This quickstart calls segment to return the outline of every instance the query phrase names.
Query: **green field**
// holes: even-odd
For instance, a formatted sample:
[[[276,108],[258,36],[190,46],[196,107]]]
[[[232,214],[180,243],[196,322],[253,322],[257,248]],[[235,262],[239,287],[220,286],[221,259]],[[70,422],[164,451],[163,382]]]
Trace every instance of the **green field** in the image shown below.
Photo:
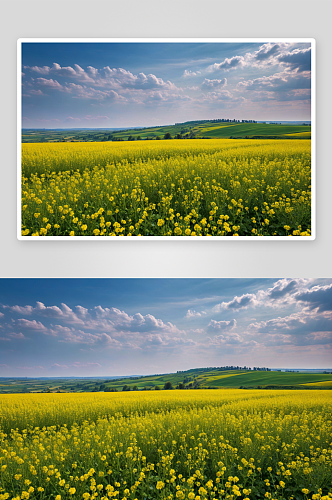
[[[232,388],[255,389],[259,388],[266,389],[277,388],[304,389],[327,389],[332,388],[332,373],[289,372],[273,371],[257,371],[241,369],[227,370],[219,368],[213,369],[202,368],[190,370],[183,372],[137,377],[126,377],[115,379],[76,378],[46,379],[0,379],[0,394],[47,392],[95,392],[115,390],[122,391],[124,386],[132,390],[150,390],[156,387],[163,389],[166,382],[170,382],[174,388],[192,389],[196,388],[201,389]]]
[[[259,138],[275,136],[276,137],[287,136],[289,134],[301,134],[304,132],[308,133],[308,126],[288,125],[257,124],[237,124],[233,125],[216,127],[212,129],[201,129],[198,133],[198,137],[225,138],[233,137],[234,138],[254,138],[255,136],[259,136]],[[301,137],[297,135],[297,139]]]
[[[282,386],[280,387],[289,386],[298,386],[301,384],[305,384],[310,383],[312,387],[317,387],[319,383],[324,382],[327,380],[332,381],[332,375],[323,374],[282,372],[247,372],[228,378],[217,378],[216,380],[209,382],[209,385],[213,387],[228,387],[237,388],[241,387],[246,388],[254,388],[260,386],[263,388],[267,386]]]
[[[166,133],[170,133],[172,139],[177,138],[189,139],[196,138],[206,139],[213,138],[269,138],[298,139],[311,137],[311,125],[301,125],[254,123],[238,123],[215,121],[195,121],[157,127],[118,130],[106,129],[56,129],[52,130],[46,129],[22,129],[22,143],[55,142],[90,142],[127,141],[130,136],[134,140],[152,140],[157,138],[163,139]]]

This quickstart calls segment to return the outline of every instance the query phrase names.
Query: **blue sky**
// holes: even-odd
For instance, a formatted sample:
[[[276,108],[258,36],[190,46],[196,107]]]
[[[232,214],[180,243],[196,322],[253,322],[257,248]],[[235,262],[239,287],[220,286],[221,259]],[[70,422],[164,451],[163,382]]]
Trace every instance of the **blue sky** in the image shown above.
[[[113,376],[172,372],[197,367],[234,365],[247,366],[267,366],[273,368],[331,368],[332,350],[332,279],[72,279],[54,279],[0,279],[0,376]]]
[[[148,126],[171,124],[190,120],[223,118],[265,120],[311,120],[311,45],[307,43],[268,42],[264,43],[70,43],[32,43],[24,42],[22,47],[22,125],[27,128],[82,128]]]

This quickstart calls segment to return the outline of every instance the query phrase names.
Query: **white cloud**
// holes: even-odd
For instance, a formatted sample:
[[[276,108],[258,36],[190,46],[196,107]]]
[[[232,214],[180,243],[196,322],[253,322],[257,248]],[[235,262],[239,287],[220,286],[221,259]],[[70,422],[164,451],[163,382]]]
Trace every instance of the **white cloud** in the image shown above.
[[[278,61],[284,65],[291,70],[295,70],[298,72],[311,72],[311,47],[304,49],[295,49],[291,51],[281,54],[277,56]]]
[[[169,322],[164,323],[161,319],[156,318],[150,314],[144,315],[137,313],[131,316],[124,312],[116,308],[103,308],[97,305],[94,309],[96,314],[97,320],[103,326],[107,325],[117,332],[137,332],[144,333],[161,331],[166,334],[176,334],[180,333],[176,326]],[[94,320],[92,324],[96,324]]]
[[[194,311],[196,310],[190,310],[190,308],[187,312],[185,317],[188,318],[197,317],[201,317],[202,315],[202,313],[198,312]]]
[[[204,88],[221,88],[226,86],[227,84],[227,80],[226,78],[220,79],[222,80],[216,79],[211,80],[206,78],[205,78],[201,85],[203,89]]]
[[[332,311],[332,284],[328,285],[318,285],[314,286],[310,289],[307,289],[299,292],[295,295],[295,299],[303,304],[309,308],[309,310],[316,309],[320,313],[328,313]]]
[[[185,78],[198,76],[201,74],[201,71],[196,71],[196,72],[189,70],[186,69],[183,74],[183,78],[184,76]]]
[[[96,362],[89,362],[83,363],[78,361],[69,366],[73,366],[75,368],[87,367],[88,368],[98,368],[102,366],[100,363]]]
[[[35,95],[45,95],[40,89],[38,90],[31,89],[30,91],[29,89],[30,94]]]
[[[236,68],[245,66],[246,64],[245,58],[242,56],[235,56],[231,58],[226,58],[220,63],[215,63],[212,65],[208,66],[207,71],[209,72],[213,72],[221,70],[228,71],[232,69],[236,69]]]
[[[242,338],[239,334],[233,333],[235,334],[227,335],[221,334],[210,339],[209,345],[237,345],[242,343],[243,342]]]
[[[10,336],[15,339],[24,339],[26,338],[23,334],[22,332],[17,333],[13,332],[9,333]]]
[[[217,321],[212,319],[208,325],[207,328],[208,331],[213,332],[225,330],[231,330],[235,328],[238,322],[234,319],[230,321]]]
[[[17,322],[18,323],[20,327],[33,330],[36,331],[40,331],[47,334],[48,330],[41,322],[34,320],[31,321],[26,319],[18,319]]]
[[[269,76],[265,76],[250,80],[246,80],[240,81],[237,85],[237,90],[254,91],[259,91],[263,90],[272,92],[279,91],[295,91],[301,89],[310,89],[311,86],[310,73],[302,73],[283,71]]]
[[[231,309],[235,310],[239,309],[248,308],[249,306],[253,306],[257,304],[257,299],[255,294],[244,294],[240,297],[236,296],[231,301],[227,302],[222,302],[222,303],[215,306],[214,306],[213,310],[217,312],[223,310]]]
[[[57,80],[41,78],[37,78],[36,81],[37,84],[40,85],[53,89],[57,89],[58,90],[63,89],[63,87]]]
[[[41,74],[52,78],[39,77],[26,83],[27,86],[38,87],[29,93],[40,94],[40,86],[46,89],[57,90],[71,94],[72,98],[103,100],[107,102],[134,103],[141,103],[148,99],[161,100],[165,102],[175,101],[183,90],[169,80],[165,81],[161,78],[151,73],[147,74],[142,72],[135,74],[123,68],[112,68],[108,66],[100,69],[88,66],[86,71],[80,66],[76,64],[66,67],[62,67],[57,63],[53,63],[52,67],[46,66],[41,67],[35,66],[31,67],[27,66],[23,67],[33,73]],[[188,100],[189,96],[183,96],[182,100]],[[60,80],[62,83],[57,80],[60,78],[66,79],[67,81]]]
[[[93,99],[98,100],[117,101],[126,102],[126,98],[120,95],[116,91],[112,90],[104,90],[96,89],[93,87],[84,85],[76,84],[71,82],[62,87],[62,91],[72,94],[72,98]]]
[[[46,75],[55,74],[61,77],[74,78],[85,81],[93,83],[94,79],[89,75],[96,76],[99,70],[96,70],[90,66],[88,68],[88,73],[82,68],[78,65],[74,63],[74,68],[69,66],[67,67],[62,67],[57,63],[53,63],[52,67],[46,66],[41,67],[35,66],[31,67],[27,66],[24,66],[24,69],[41,74]]]
[[[298,301],[298,293],[307,289],[306,287],[311,284],[312,280],[308,279],[297,279],[284,278],[275,282],[272,287],[265,290],[262,289],[255,293],[250,293],[244,294],[240,297],[236,296],[230,301],[218,304],[212,309],[216,312],[224,310],[235,310],[246,309],[249,307],[263,306],[274,307],[288,306],[294,304]]]
[[[84,324],[84,319],[87,314],[87,309],[80,306],[76,306],[76,313],[68,306],[62,302],[61,307],[55,306],[46,306],[41,302],[37,301],[35,307],[30,305],[22,306],[17,305],[10,307],[4,306],[13,312],[30,315],[34,314],[40,316],[51,318],[56,318],[65,320],[71,323],[78,324]]]
[[[275,66],[279,66],[281,68],[285,68],[286,71],[293,71],[300,73],[310,72],[311,68],[311,46],[300,50],[299,48],[293,49],[292,48],[294,44],[290,43],[273,43],[269,42],[260,46],[258,50],[251,53],[247,53],[243,56],[234,56],[230,58],[226,58],[221,62],[208,66],[207,71],[210,72],[235,70],[239,68],[250,67],[263,69]]]
[[[44,367],[39,365],[40,366],[18,366],[17,368],[21,370],[28,370],[39,369],[43,370],[45,369]]]
[[[59,306],[47,306],[38,301],[35,307],[30,305],[22,306],[17,305],[11,306],[3,306],[12,313],[16,313],[58,320],[60,324],[46,326],[41,322],[35,319],[21,318],[15,321],[20,328],[28,329],[48,335],[58,337],[61,342],[93,344],[104,344],[108,346],[120,347],[131,338],[141,344],[143,336],[159,334],[164,338],[172,336],[186,335],[184,331],[179,329],[173,324],[157,318],[150,314],[143,315],[139,313],[131,315],[116,308],[104,308],[97,306],[89,310],[81,306],[77,306],[72,309],[67,305],[63,303]]]

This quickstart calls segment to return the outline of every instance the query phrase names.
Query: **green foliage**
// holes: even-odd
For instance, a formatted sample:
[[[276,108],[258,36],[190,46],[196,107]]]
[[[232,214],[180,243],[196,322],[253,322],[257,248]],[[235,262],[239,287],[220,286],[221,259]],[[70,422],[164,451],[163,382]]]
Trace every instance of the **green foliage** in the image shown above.
[[[177,139],[202,138],[269,138],[274,137],[286,139],[293,139],[310,138],[311,126],[305,125],[272,124],[260,123],[238,123],[214,121],[194,121],[194,122],[183,124],[178,124],[167,126],[120,130],[100,129],[95,130],[91,129],[50,130],[22,129],[22,142],[94,142],[150,139],[151,140],[160,140],[162,135],[166,139],[173,137]],[[284,134],[300,134],[305,133],[303,137],[300,135],[296,137]]]
[[[167,381],[164,386],[164,390],[169,390],[173,389],[172,383],[169,381]]]

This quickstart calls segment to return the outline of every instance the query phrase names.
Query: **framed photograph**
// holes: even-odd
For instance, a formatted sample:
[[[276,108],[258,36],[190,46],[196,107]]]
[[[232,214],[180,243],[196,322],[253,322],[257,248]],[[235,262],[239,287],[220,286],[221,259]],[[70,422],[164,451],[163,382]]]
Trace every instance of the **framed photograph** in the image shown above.
[[[73,278],[14,279],[0,279],[0,356],[1,500],[93,500],[228,500],[232,499],[329,500],[332,494],[331,444],[332,334],[332,279],[280,278],[180,279],[133,279]]]
[[[146,239],[180,240],[184,239],[241,240],[313,240],[315,236],[315,39],[267,38],[260,39],[18,39],[18,124],[17,128],[18,154],[18,200],[17,235],[19,240],[44,239],[108,240],[112,237],[125,237],[131,240]]]

